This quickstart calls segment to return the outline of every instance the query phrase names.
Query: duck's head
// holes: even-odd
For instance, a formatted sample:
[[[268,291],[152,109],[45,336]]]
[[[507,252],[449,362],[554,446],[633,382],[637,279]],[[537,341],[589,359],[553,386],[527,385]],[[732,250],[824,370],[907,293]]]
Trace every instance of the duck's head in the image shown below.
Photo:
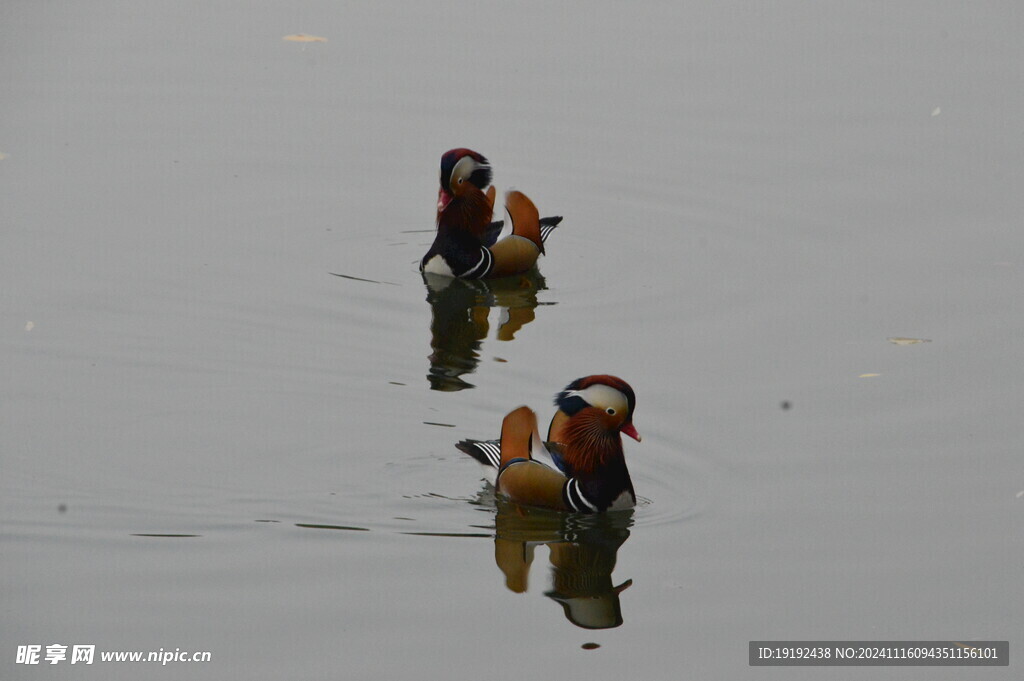
[[[571,439],[574,433],[579,436],[589,433],[600,433],[610,437],[623,433],[640,442],[641,436],[631,422],[636,403],[635,393],[629,384],[617,377],[609,375],[593,375],[575,380],[555,396],[555,403],[566,417],[559,425],[565,439]],[[551,437],[557,441],[564,441],[551,432]]]
[[[439,213],[443,211],[453,199],[464,195],[473,188],[482,192],[490,184],[492,176],[491,166],[486,158],[477,152],[464,148],[455,148],[442,155],[440,169],[440,184],[437,209]]]

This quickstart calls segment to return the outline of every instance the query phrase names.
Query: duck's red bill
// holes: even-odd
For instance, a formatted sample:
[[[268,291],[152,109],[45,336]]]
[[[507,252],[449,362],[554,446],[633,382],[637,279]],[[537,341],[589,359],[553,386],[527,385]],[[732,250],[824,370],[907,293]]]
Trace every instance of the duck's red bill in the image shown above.
[[[443,187],[439,191],[438,197],[437,208],[438,212],[442,212],[446,208],[453,198],[452,194],[448,193]]]
[[[639,442],[642,440],[641,436],[633,425],[632,423],[627,423],[622,427],[621,431],[630,437]]]

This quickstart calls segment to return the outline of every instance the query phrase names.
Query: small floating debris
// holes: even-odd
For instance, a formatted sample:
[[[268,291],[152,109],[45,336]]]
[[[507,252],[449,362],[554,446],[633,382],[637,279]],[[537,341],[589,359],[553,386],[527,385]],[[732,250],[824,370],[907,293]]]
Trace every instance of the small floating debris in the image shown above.
[[[27,321],[25,325],[25,331],[28,332],[32,331],[34,329],[35,325],[33,321]]]
[[[903,337],[891,337],[886,339],[892,343],[898,345],[911,345],[925,343],[930,343],[931,339],[923,339]]]
[[[932,110],[931,115],[933,117],[937,116],[941,114],[941,108],[937,106]]]
[[[866,373],[858,376],[858,378],[869,378],[881,376],[881,374],[877,373]]]
[[[593,650],[597,649],[601,647],[599,643],[593,642],[586,642],[581,645],[581,648],[585,650]]]
[[[327,38],[303,34],[291,34],[283,37],[283,40],[295,42],[327,42]]]
[[[792,403],[788,400],[784,400],[780,402],[780,407],[783,411],[788,410],[792,407]]]
[[[428,425],[453,428],[457,426],[455,424],[451,424],[436,422],[426,422],[426,420],[423,424]]]

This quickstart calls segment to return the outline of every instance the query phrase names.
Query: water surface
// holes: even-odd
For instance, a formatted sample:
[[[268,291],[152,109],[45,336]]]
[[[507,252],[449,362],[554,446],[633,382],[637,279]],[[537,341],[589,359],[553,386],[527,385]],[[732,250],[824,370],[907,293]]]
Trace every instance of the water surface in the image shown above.
[[[0,403],[4,679],[64,675],[127,680],[149,675],[141,662],[43,670],[13,663],[18,644],[95,644],[99,650],[211,650],[211,663],[167,665],[169,678],[521,678],[556,671],[568,678],[849,678],[843,669],[748,668],[748,640],[1008,640],[1020,652],[1022,536],[1022,178],[1020,14],[1007,5],[654,3],[640,7],[538,3],[502,7],[463,2],[341,4],[334,3],[9,3],[0,22],[0,141],[3,388]],[[524,517],[496,506],[474,463],[451,446],[464,437],[495,437],[508,410],[525,403],[546,416],[555,391],[586,373],[617,373],[636,388],[642,443],[626,445],[640,504],[632,514],[592,526],[571,519]],[[432,286],[415,269],[431,238],[439,154],[460,145],[489,156],[499,188],[526,191],[544,214],[565,215],[533,280],[498,287]],[[963,679],[967,670],[928,668],[928,679]],[[922,669],[885,668],[883,678],[922,678]],[[300,32],[327,42],[283,41]]]

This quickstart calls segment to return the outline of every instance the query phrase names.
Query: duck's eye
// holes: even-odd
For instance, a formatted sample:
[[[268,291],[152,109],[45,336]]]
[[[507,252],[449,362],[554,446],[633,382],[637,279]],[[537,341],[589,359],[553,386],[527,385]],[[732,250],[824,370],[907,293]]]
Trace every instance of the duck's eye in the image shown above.
[[[458,178],[457,183],[461,185],[463,182],[463,178]]]
[[[614,415],[616,414],[616,410],[613,408],[607,408],[606,411],[609,415]]]

